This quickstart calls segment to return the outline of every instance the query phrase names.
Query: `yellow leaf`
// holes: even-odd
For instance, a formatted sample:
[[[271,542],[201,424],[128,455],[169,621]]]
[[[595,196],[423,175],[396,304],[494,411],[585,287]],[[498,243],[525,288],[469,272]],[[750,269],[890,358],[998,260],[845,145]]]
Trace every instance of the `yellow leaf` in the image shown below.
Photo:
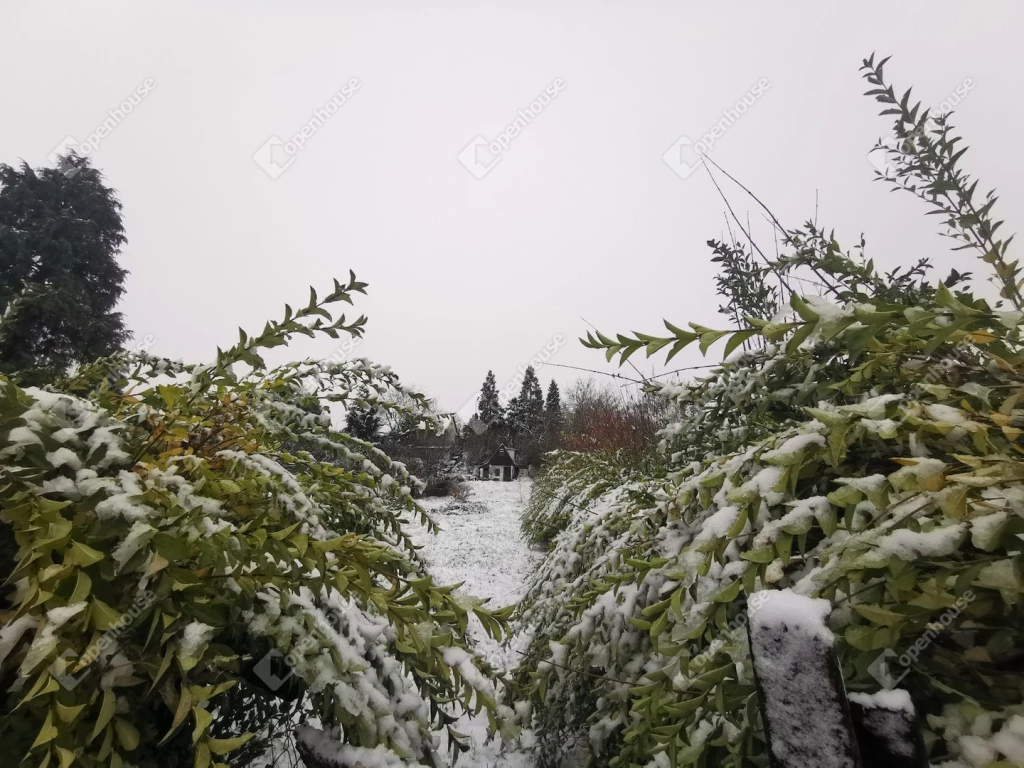
[[[164,743],[184,721],[191,709],[193,704],[192,696],[188,687],[184,687],[181,692],[180,696],[172,724],[170,728],[161,741],[160,744]]]
[[[213,721],[213,715],[205,709],[201,708],[193,708],[193,713],[196,721],[192,736],[192,743],[196,744],[200,738],[206,731],[209,726]]]
[[[31,746],[30,750],[47,743],[53,740],[58,734],[58,729],[53,723],[53,717],[52,712],[48,712],[47,716],[41,729],[35,741]]]
[[[961,519],[967,516],[967,498],[968,492],[967,488],[949,488],[939,499],[939,505],[944,514],[948,517],[955,519]]]
[[[1010,417],[1005,414],[997,412],[993,412],[989,414],[990,419],[996,424],[1000,426],[1005,426],[1009,425],[1010,421]]]
[[[75,761],[75,753],[63,747],[55,746],[59,761],[59,768],[67,768]]]
[[[73,565],[86,566],[91,565],[103,559],[104,555],[99,551],[80,542],[72,542],[71,551],[65,558],[64,565]]]
[[[167,567],[169,564],[168,560],[158,552],[154,552],[151,562],[144,575],[145,576],[149,576],[154,574]]]
[[[992,661],[992,659],[986,648],[982,646],[975,646],[965,650],[963,655],[968,661],[983,662],[987,663]]]
[[[94,597],[90,602],[91,607],[91,611],[90,615],[92,626],[99,631],[105,631],[111,628],[114,624],[120,620],[121,614],[113,608],[99,599]]]
[[[116,696],[111,689],[104,692],[100,712],[89,740],[91,742],[108,724],[114,713],[116,701]]]
[[[127,721],[117,717],[114,722],[115,731],[119,742],[126,750],[131,751],[135,750],[138,746],[140,741],[140,735],[136,727]]]
[[[68,601],[69,604],[85,601],[91,592],[92,580],[84,570],[79,571],[74,591]]]
[[[75,720],[85,706],[85,703],[74,706],[67,706],[57,702],[55,706],[58,719],[63,723],[69,723]]]
[[[201,743],[196,749],[195,755],[194,768],[209,768],[211,761],[211,757],[210,750],[206,743]]]
[[[250,740],[254,734],[248,733],[238,737],[227,739],[209,739],[208,742],[210,751],[218,755],[224,754],[240,747]]]
[[[43,695],[57,691],[59,688],[57,681],[51,676],[48,669],[44,669],[28,694],[19,702],[18,707],[37,696]]]

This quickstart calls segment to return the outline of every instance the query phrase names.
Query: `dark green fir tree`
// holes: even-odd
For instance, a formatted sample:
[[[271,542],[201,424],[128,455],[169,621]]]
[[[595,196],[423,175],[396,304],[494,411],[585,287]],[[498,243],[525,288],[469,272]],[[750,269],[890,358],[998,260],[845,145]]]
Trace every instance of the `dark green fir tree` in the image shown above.
[[[52,380],[72,367],[115,352],[131,337],[116,306],[124,291],[125,271],[116,260],[125,239],[120,204],[113,190],[104,184],[101,173],[90,166],[88,159],[71,154],[61,159],[60,167],[35,170],[23,163],[20,169],[0,164],[0,310],[6,311],[12,301],[22,296],[0,335],[0,370],[26,384],[40,384]]]

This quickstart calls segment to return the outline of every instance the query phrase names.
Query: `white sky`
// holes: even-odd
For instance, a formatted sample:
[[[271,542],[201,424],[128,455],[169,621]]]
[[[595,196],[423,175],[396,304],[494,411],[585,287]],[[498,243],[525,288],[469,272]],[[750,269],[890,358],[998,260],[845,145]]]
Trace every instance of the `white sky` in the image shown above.
[[[887,267],[933,256],[940,266],[974,270],[979,264],[949,250],[918,202],[874,183],[866,152],[889,127],[858,74],[859,61],[873,51],[894,55],[886,75],[927,104],[937,104],[969,77],[975,84],[953,118],[972,148],[963,161],[986,185],[999,187],[1002,216],[1024,209],[1024,158],[1013,147],[1022,126],[1023,15],[1018,2],[700,3],[562,3],[124,2],[0,2],[2,104],[0,162],[42,165],[66,135],[83,140],[148,77],[157,86],[99,145],[92,157],[122,199],[129,242],[120,261],[131,273],[121,308],[137,338],[152,337],[153,353],[199,361],[280,313],[285,303],[305,304],[310,283],[325,292],[351,269],[371,286],[356,308],[369,316],[367,338],[355,352],[391,366],[453,410],[474,398],[489,367],[501,386],[558,334],[566,338],[551,362],[609,370],[601,354],[578,346],[585,318],[606,332],[659,332],[662,318],[722,327],[706,240],[724,234],[723,203],[703,170],[681,180],[661,157],[682,134],[696,141],[763,77],[771,85],[716,143],[711,156],[758,194],[789,227],[815,215],[850,247],[864,231],[870,255]],[[272,135],[287,139],[353,77],[362,85],[309,139],[280,177],[272,180],[252,157]],[[493,139],[559,77],[564,87],[479,180],[456,159],[475,136]],[[272,361],[333,354],[338,342],[296,343]],[[759,219],[756,207],[734,188],[729,196],[739,215]],[[572,380],[576,372],[541,367],[540,382]],[[694,348],[673,359],[671,368],[704,362]]]

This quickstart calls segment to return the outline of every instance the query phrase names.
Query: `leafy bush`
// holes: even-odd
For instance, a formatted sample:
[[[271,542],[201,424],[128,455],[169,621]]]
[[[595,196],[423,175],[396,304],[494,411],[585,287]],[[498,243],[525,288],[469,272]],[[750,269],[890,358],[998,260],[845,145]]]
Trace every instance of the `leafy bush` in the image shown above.
[[[575,383],[568,392],[566,410],[560,443],[566,450],[609,457],[616,454],[623,466],[651,469],[650,462],[657,457],[657,432],[665,423],[665,403],[647,393],[627,394],[618,386],[599,387],[592,380],[586,379]]]
[[[551,469],[552,495],[579,501],[540,520],[558,533],[525,601],[521,620],[534,631],[528,659],[516,674],[528,693],[541,766],[552,766],[580,746],[601,766],[765,765],[766,755],[745,628],[745,599],[757,590],[787,588],[833,602],[831,621],[848,689],[870,691],[890,683],[878,664],[890,655],[911,660],[902,681],[923,716],[930,758],[981,766],[1021,752],[1024,705],[1021,538],[1024,534],[1024,353],[1018,264],[1006,259],[1008,240],[995,240],[994,195],[976,196],[976,184],[958,167],[962,153],[946,122],[895,96],[872,57],[863,64],[871,91],[896,116],[893,182],[928,201],[952,237],[991,266],[1006,308],[959,287],[966,276],[956,273],[940,283],[925,280],[927,263],[889,277],[812,225],[783,234],[788,253],[768,263],[788,312],[765,318],[748,309],[738,329],[668,326],[669,336],[589,334],[586,344],[624,360],[636,351],[675,353],[695,342],[704,353],[724,338],[727,361],[703,381],[657,387],[682,416],[661,434],[668,471],[579,496],[577,458],[568,456]],[[798,275],[818,283],[825,297],[793,292],[790,279]],[[528,525],[538,528],[540,500]],[[747,303],[769,306],[763,293]],[[737,291],[740,305],[753,294]]]
[[[588,454],[560,451],[549,453],[549,465],[535,481],[523,516],[522,531],[531,544],[549,545],[557,534],[563,531],[572,519],[574,510],[585,508],[590,502],[622,484],[629,473],[617,466],[616,462]]]
[[[47,390],[18,387],[0,376],[0,515],[16,539],[15,592],[0,619],[0,669],[5,699],[0,730],[8,754],[42,766],[196,765],[244,764],[294,724],[311,720],[329,729],[328,742],[414,764],[437,764],[437,736],[457,717],[452,705],[487,713],[497,727],[496,682],[486,665],[468,652],[467,623],[475,615],[496,638],[503,634],[505,613],[485,610],[477,600],[432,583],[402,526],[410,514],[434,526],[411,496],[419,481],[372,444],[333,429],[325,402],[386,411],[415,408],[396,404],[397,397],[419,401],[389,369],[361,359],[338,364],[305,361],[268,370],[259,351],[285,344],[295,334],[360,335],[366,318],[334,320],[328,308],[364,290],[354,277],[321,301],[313,291],[307,306],[266,327],[219,354],[212,365],[186,365],[143,355],[120,355],[99,361]]]

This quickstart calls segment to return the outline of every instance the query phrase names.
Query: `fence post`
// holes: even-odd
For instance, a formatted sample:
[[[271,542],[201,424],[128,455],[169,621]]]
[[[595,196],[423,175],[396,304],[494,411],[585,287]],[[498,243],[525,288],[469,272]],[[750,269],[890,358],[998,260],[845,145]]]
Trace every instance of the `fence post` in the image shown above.
[[[870,757],[871,768],[928,768],[927,755],[918,717],[907,691],[900,689],[893,689],[872,695],[855,693],[849,694],[850,707],[856,734],[860,749],[865,758]]]
[[[832,608],[828,601],[800,596],[788,590],[766,590],[752,594],[748,600],[748,633],[762,717],[769,748],[769,761],[773,768],[862,768],[862,763],[839,665],[834,649],[834,638],[824,622]]]

